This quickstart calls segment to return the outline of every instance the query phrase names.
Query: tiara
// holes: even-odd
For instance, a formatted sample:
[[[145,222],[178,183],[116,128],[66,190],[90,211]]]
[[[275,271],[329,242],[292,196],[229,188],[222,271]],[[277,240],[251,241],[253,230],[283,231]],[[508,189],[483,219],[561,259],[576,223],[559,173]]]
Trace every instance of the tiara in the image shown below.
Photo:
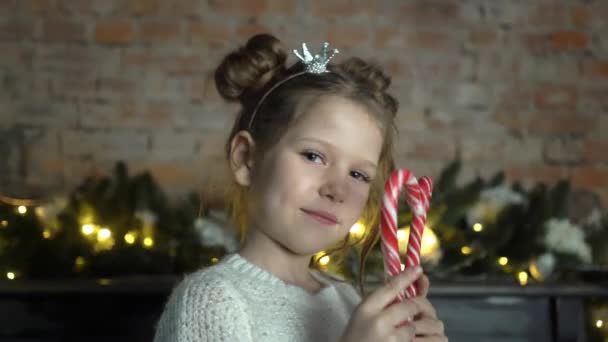
[[[306,43],[302,43],[302,49],[301,53],[296,49],[293,50],[294,54],[302,61],[305,66],[305,71],[300,72],[293,74],[278,82],[274,85],[264,94],[255,107],[248,125],[248,129],[251,129],[255,117],[261,105],[271,92],[272,92],[277,88],[288,81],[296,77],[309,73],[320,74],[328,72],[327,67],[328,63],[335,55],[339,53],[339,49],[334,49],[330,51],[328,42],[325,42],[322,46],[321,53],[313,55],[308,49]]]
[[[308,49],[306,43],[302,43],[302,56],[297,49],[293,50],[294,54],[305,64],[306,72],[318,74],[322,73],[327,72],[327,65],[329,62],[339,51],[338,49],[333,49],[329,55],[329,43],[325,42],[322,47],[321,54],[317,54],[313,56]]]

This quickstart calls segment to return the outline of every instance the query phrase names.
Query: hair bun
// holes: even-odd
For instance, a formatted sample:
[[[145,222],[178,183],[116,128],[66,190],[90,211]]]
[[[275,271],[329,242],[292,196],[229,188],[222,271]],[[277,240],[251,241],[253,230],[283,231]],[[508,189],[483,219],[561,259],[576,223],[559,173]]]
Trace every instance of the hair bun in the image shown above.
[[[386,75],[382,69],[359,58],[355,57],[348,59],[339,65],[339,69],[353,79],[369,88],[374,95],[375,98],[381,103],[384,108],[394,115],[396,114],[398,107],[398,102],[394,97],[386,92],[391,83],[390,77]]]
[[[267,34],[259,34],[249,39],[244,47],[232,52],[226,56],[215,71],[215,80],[217,89],[220,95],[225,99],[229,101],[239,101],[243,102],[247,97],[263,87],[277,74],[285,70],[285,64],[287,55],[280,41],[274,36]]]

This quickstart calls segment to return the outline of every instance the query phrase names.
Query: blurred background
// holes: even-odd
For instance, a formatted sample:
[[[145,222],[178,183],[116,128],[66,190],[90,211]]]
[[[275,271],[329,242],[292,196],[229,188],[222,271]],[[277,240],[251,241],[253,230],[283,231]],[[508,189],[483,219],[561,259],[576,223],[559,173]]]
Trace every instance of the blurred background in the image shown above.
[[[314,52],[325,40],[342,51],[336,58],[357,56],[377,62],[392,78],[392,93],[400,100],[396,165],[436,179],[423,252],[425,267],[437,284],[433,297],[454,341],[535,341],[603,341],[608,337],[607,271],[608,217],[608,0],[534,0],[524,1],[456,0],[308,1],[245,0],[1,0],[0,5],[0,277],[0,307],[11,314],[0,320],[0,341],[111,340],[150,340],[154,323],[171,288],[182,274],[212,264],[238,247],[233,227],[225,216],[223,194],[229,180],[222,147],[239,107],[223,103],[215,89],[212,72],[223,56],[257,33],[270,32],[282,40],[288,52],[306,41]],[[320,254],[313,262],[350,279],[357,278],[357,247],[346,265],[333,265],[331,257]],[[376,249],[368,265],[370,285],[382,281],[381,253]],[[410,214],[405,205],[400,209],[401,243],[406,243]],[[350,234],[356,239],[367,228],[356,224]]]

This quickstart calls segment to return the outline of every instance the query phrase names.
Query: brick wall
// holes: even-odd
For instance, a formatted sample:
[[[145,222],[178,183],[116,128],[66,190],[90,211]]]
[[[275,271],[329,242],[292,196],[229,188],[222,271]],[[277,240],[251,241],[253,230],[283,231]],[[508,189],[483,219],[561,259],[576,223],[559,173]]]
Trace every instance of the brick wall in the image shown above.
[[[214,89],[210,74],[222,55],[254,33],[269,30],[293,47],[303,40],[317,46],[326,39],[342,50],[342,56],[356,55],[374,59],[388,69],[394,80],[393,90],[402,103],[398,124],[401,133],[397,156],[399,166],[409,166],[418,174],[436,174],[450,159],[460,155],[465,163],[464,180],[478,174],[486,176],[504,168],[511,179],[551,182],[561,178],[571,178],[577,187],[594,190],[608,205],[608,2],[599,0],[459,1],[390,1],[324,0],[291,2],[280,0],[129,0],[1,0],[0,11],[0,187],[15,194],[28,187],[50,191],[66,190],[92,172],[105,172],[118,160],[126,160],[133,170],[150,169],[171,193],[203,186],[207,193],[218,193],[223,173],[222,143],[237,108],[223,104]]]

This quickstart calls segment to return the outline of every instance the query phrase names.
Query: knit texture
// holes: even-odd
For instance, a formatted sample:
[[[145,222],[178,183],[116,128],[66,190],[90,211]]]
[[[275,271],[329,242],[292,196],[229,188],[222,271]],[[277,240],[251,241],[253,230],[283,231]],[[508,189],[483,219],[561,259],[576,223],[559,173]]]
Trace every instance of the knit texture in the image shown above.
[[[237,254],[231,254],[215,265],[188,275],[172,292],[157,326],[155,342],[233,341],[270,342],[284,341],[295,342],[336,342],[343,332],[356,305],[361,301],[361,297],[351,285],[322,272],[312,271],[312,275],[325,286],[318,293],[311,294],[299,287],[287,284],[272,274],[256,266]]]

